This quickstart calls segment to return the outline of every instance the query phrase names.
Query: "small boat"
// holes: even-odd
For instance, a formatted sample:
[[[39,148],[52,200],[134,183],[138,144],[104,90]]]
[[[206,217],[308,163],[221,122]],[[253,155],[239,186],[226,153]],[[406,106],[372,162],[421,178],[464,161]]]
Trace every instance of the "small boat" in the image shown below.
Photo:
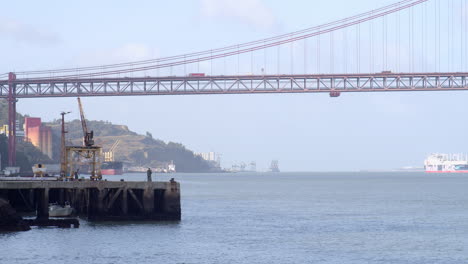
[[[54,217],[65,217],[69,216],[73,213],[73,209],[68,203],[63,206],[62,206],[58,204],[50,204],[49,207],[49,216]]]

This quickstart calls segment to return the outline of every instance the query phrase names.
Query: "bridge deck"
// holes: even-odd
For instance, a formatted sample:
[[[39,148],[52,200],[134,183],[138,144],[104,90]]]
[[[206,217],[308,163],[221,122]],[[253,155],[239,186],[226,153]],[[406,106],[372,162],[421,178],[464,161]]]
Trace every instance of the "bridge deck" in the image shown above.
[[[57,97],[98,96],[173,95],[220,94],[292,93],[326,93],[331,91],[348,92],[379,92],[402,91],[430,91],[453,90],[468,90],[468,72],[455,72],[453,73],[385,73],[363,74],[322,74],[300,75],[259,75],[184,77],[151,77],[117,78],[50,79],[19,79],[11,82],[5,81],[0,81],[0,98],[7,98],[12,87],[12,94],[14,98]]]

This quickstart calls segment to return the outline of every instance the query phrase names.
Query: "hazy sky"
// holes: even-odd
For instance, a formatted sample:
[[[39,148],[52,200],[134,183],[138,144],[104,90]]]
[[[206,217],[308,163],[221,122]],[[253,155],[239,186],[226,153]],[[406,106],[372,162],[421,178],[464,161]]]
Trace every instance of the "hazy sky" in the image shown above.
[[[468,152],[468,142],[464,140],[468,133],[466,92],[429,92],[425,93],[398,93],[344,94],[338,99],[322,94],[163,96],[82,98],[87,118],[128,125],[130,129],[142,133],[148,131],[161,140],[180,142],[196,152],[214,151],[222,154],[222,166],[229,166],[234,162],[255,160],[259,169],[266,169],[272,159],[279,159],[280,169],[287,171],[326,170],[391,169],[410,165],[421,166],[426,155],[432,152]],[[153,58],[216,48],[294,31],[350,16],[395,2],[395,0],[330,0],[326,1],[234,0],[148,1],[83,1],[8,1],[2,4],[0,19],[0,72],[103,64]],[[426,36],[418,29],[434,23],[433,16],[440,0],[431,0],[427,6],[414,10],[415,38],[413,46],[422,48],[412,54],[408,49],[407,38],[395,37],[396,16],[387,20],[388,26],[387,69],[382,55],[369,56],[368,37],[362,37],[361,70],[377,72],[384,70],[406,71],[410,69],[406,59],[412,56],[416,62],[415,70],[435,71],[440,64],[441,71],[467,71],[461,56],[467,56],[465,36],[468,26],[461,26],[460,21],[466,18],[466,1],[460,0],[441,1],[443,8],[451,4],[460,11],[454,15],[452,21],[441,19],[451,24],[452,34],[442,24],[442,40],[446,34],[460,35],[453,42],[441,43],[442,54],[447,51],[453,60],[437,61],[436,47],[431,40],[438,36]],[[237,71],[258,73],[262,67],[268,73],[276,73],[278,68],[283,73],[316,72],[317,47],[315,38],[280,50],[283,56],[277,59],[275,50],[253,55],[255,63],[243,58],[239,67],[230,59],[226,75]],[[76,98],[55,99],[20,99],[17,111],[50,120],[58,118],[61,110],[72,110],[71,118],[78,118]],[[333,36],[335,41],[334,72],[353,71],[357,66],[355,40],[357,27]],[[325,35],[321,41],[321,72],[330,72],[329,46]],[[383,49],[382,21],[373,23],[373,38],[378,49]],[[211,66],[206,63],[183,69],[173,69],[177,75],[200,70],[207,73]],[[405,29],[410,17],[408,12],[401,15],[401,26]],[[214,66],[214,74],[224,74],[219,63]],[[370,25],[362,24],[360,32],[369,32]],[[290,49],[294,55],[293,68],[288,55]],[[399,32],[407,37],[410,32],[403,29]],[[368,61],[373,61],[374,67],[368,67]],[[147,75],[166,74],[152,72]]]

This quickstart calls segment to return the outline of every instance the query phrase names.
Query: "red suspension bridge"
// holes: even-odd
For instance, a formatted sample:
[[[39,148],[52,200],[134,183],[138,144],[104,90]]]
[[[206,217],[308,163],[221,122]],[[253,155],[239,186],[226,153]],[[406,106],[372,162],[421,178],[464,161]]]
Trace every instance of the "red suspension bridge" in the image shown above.
[[[405,0],[384,7],[333,22],[278,36],[220,48],[174,56],[131,62],[85,67],[13,72],[0,75],[0,98],[7,99],[9,107],[9,166],[14,165],[16,160],[16,103],[19,98],[97,96],[169,95],[226,94],[295,93],[328,93],[334,98],[345,92],[435,91],[468,90],[466,66],[468,59],[468,21],[467,0]],[[200,73],[187,75],[187,70]],[[294,72],[299,68],[303,68],[301,73]]]

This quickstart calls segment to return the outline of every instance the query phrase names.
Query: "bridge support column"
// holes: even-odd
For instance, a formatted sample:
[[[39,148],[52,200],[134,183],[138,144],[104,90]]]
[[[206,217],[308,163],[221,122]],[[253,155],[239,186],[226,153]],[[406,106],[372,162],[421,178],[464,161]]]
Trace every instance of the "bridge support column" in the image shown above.
[[[16,75],[10,72],[8,76],[8,81],[9,91],[7,101],[8,99],[8,166],[15,166],[16,162],[16,104],[17,100],[15,94],[16,94],[14,81],[16,80]]]

